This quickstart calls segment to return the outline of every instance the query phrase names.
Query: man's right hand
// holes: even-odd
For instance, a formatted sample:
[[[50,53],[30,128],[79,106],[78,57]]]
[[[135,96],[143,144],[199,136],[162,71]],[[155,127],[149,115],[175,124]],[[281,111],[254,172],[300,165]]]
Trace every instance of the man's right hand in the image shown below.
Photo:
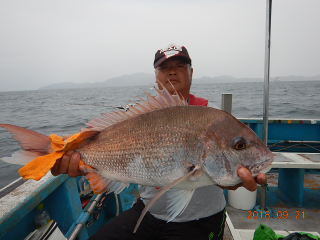
[[[79,166],[80,154],[76,152],[73,150],[69,150],[59,159],[57,160],[55,164],[51,169],[51,171],[52,175],[56,176],[60,174],[68,174],[69,177],[75,177],[79,176],[86,175]]]

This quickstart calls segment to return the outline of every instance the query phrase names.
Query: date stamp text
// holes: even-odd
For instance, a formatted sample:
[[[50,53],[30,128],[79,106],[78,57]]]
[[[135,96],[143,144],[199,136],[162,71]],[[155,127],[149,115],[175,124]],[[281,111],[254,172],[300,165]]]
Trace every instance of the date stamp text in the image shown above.
[[[289,211],[279,211],[275,212],[273,217],[271,216],[269,211],[264,211],[266,212],[260,211],[262,212],[254,211],[247,211],[247,219],[259,219],[257,218],[263,219],[263,218],[267,219],[271,218],[284,219],[290,218],[295,219],[304,219],[305,217],[305,212],[303,211],[295,211],[295,213],[290,216],[288,212]]]

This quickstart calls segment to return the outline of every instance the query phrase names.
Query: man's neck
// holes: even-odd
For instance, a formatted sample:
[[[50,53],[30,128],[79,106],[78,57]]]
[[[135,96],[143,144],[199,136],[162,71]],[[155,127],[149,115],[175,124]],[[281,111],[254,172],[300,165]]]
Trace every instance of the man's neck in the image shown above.
[[[188,94],[182,94],[182,95],[185,101],[186,100],[188,103],[190,98],[190,93],[186,93]]]

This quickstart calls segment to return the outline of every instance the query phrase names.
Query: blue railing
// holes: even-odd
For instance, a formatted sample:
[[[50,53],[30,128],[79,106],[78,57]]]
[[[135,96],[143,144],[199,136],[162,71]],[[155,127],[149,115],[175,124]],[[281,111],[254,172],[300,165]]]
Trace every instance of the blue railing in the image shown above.
[[[268,145],[271,151],[298,152],[320,153],[320,120],[306,120],[274,119],[270,119],[268,122]],[[244,119],[240,118],[239,120],[250,127],[258,136],[262,140],[263,128],[263,124],[262,119]]]

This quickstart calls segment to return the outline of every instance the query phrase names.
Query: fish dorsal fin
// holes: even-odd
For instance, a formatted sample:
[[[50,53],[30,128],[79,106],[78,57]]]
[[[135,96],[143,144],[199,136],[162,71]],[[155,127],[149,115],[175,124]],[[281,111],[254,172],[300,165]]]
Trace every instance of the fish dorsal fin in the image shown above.
[[[142,101],[139,103],[129,100],[135,104],[133,105],[126,105],[129,107],[124,111],[120,110],[116,112],[114,111],[101,114],[104,118],[95,118],[91,120],[86,123],[90,128],[82,128],[81,131],[92,131],[92,130],[101,132],[108,127],[112,125],[142,114],[156,110],[168,107],[177,106],[185,106],[189,104],[175,91],[175,95],[171,95],[167,89],[163,86],[161,82],[157,81],[161,86],[163,90],[160,90],[153,86],[156,91],[158,92],[158,96],[152,96],[148,93],[144,91],[147,96],[147,101],[142,99],[143,98],[137,97]]]

